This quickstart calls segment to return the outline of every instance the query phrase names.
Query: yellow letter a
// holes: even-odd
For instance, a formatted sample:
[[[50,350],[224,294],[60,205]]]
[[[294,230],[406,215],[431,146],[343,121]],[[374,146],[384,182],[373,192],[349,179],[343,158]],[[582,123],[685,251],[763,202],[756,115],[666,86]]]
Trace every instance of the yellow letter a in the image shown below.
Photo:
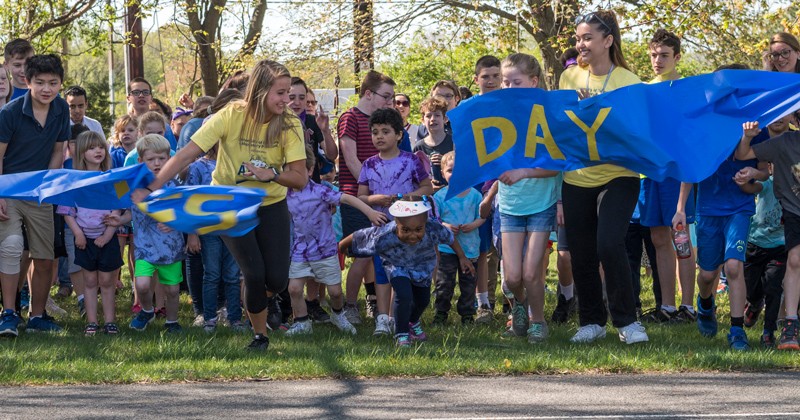
[[[487,117],[477,119],[472,122],[473,134],[475,139],[476,149],[479,165],[481,166],[498,158],[508,151],[515,144],[517,135],[516,129],[511,121],[505,118],[499,117]],[[484,131],[489,128],[495,128],[499,130],[501,135],[501,141],[498,147],[490,153],[487,150],[486,144],[484,136]]]
[[[564,155],[557,146],[550,131],[545,115],[543,105],[535,104],[532,109],[527,135],[526,144],[525,157],[535,158],[536,154],[536,146],[539,144],[544,144],[552,159],[565,159]],[[541,125],[543,137],[537,136],[537,128]]]

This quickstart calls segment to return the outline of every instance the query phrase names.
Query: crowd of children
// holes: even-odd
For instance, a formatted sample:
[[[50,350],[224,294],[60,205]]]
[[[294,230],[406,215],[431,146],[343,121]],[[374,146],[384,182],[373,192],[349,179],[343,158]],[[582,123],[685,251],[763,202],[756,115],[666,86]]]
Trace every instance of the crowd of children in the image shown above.
[[[469,91],[446,79],[436,83],[419,106],[422,125],[410,121],[411,96],[395,92],[395,81],[373,70],[361,80],[358,104],[341,115],[334,133],[312,90],[281,64],[265,60],[228,80],[217,97],[183,98],[175,111],[155,99],[149,82],[137,77],[128,84],[129,112],[107,128],[85,115],[90,99],[79,85],[61,90],[65,70],[56,55],[36,55],[28,41],[14,40],[5,47],[5,64],[0,73],[0,174],[63,168],[96,172],[143,162],[156,179],[131,195],[136,203],[157,189],[177,185],[236,185],[265,190],[258,227],[240,238],[175,232],[134,207],[110,211],[0,199],[0,274],[3,307],[0,336],[17,337],[25,311],[27,331],[61,331],[52,314],[63,313],[50,296],[51,285],[58,284],[61,299],[75,295],[87,336],[120,333],[115,297],[122,267],[128,265],[134,295],[129,329],[142,330],[162,315],[166,332],[179,332],[179,292],[185,278],[195,314],[193,325],[211,333],[221,326],[254,333],[251,349],[268,349],[267,330],[284,330],[286,337],[313,333],[312,323],[328,322],[350,335],[364,322],[357,299],[364,284],[366,315],[375,319],[374,335],[392,335],[400,348],[428,338],[421,319],[433,296],[433,324],[447,325],[458,285],[456,308],[461,324],[490,323],[501,305],[509,320],[497,333],[507,337],[524,337],[533,344],[548,340],[550,323],[563,324],[577,311],[579,327],[570,341],[583,344],[604,338],[609,315],[622,343],[632,344],[650,340],[643,323],[696,323],[701,336],[714,337],[719,330],[715,298],[721,271],[727,280],[731,312],[728,342],[733,351],[751,348],[744,329],[755,326],[761,311],[765,312],[761,346],[798,350],[798,302],[800,298],[800,134],[797,115],[788,115],[762,130],[755,122],[744,122],[740,146],[710,177],[695,185],[672,179],[656,182],[617,165],[600,165],[564,173],[540,168],[517,168],[445,200],[458,156],[446,112],[468,99]],[[558,88],[574,90],[584,98],[642,81],[629,70],[621,47],[620,29],[613,11],[597,11],[576,19],[576,46],[565,53]],[[501,88],[542,88],[543,69],[532,55],[517,53],[502,59],[486,55],[477,61],[473,81],[482,95]],[[680,37],[659,28],[648,46],[656,83],[681,78],[676,68],[681,56]],[[800,73],[800,44],[791,34],[774,35],[764,56],[766,70]],[[656,308],[642,313],[639,265],[643,240],[652,264]],[[557,243],[558,290],[554,313],[545,315],[545,279],[553,242]],[[696,237],[696,261],[678,258],[671,240],[674,231],[684,229]],[[495,300],[499,268],[503,300]],[[352,258],[345,281],[341,276],[347,257]],[[676,282],[680,285],[681,301],[676,305]],[[103,323],[97,317],[102,303]]]

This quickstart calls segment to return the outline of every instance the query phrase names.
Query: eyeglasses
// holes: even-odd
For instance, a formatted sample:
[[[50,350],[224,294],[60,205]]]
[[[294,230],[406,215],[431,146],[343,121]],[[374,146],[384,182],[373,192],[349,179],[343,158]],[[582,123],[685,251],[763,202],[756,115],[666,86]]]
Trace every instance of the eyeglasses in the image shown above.
[[[315,106],[318,104],[318,101],[314,100],[309,100],[305,103],[308,105]]]
[[[143,97],[152,95],[150,90],[133,90],[129,92],[130,96],[139,97]]]
[[[388,102],[392,100],[394,95],[390,93],[382,94],[381,94],[377,92],[372,92],[376,95],[382,98],[386,102]]]
[[[582,23],[592,23],[592,19],[599,23],[603,26],[610,32],[612,32],[612,28],[596,13],[592,12],[586,14],[577,16],[575,20],[575,24],[576,26]]]
[[[398,106],[409,107],[410,105],[410,101],[406,100],[395,100],[395,105]]]
[[[788,59],[791,54],[793,50],[789,49],[784,49],[783,51],[777,52],[768,53],[767,55],[770,61],[774,61],[781,57],[785,59]]]

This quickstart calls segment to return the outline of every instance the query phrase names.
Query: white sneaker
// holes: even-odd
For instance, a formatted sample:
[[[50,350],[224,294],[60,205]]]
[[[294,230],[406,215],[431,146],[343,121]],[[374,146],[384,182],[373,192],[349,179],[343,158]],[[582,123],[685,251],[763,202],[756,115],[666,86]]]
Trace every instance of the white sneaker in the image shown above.
[[[48,297],[46,304],[46,309],[48,314],[53,315],[60,317],[64,317],[67,315],[67,311],[59,307],[54,301],[51,297]]]
[[[581,326],[575,334],[570,340],[570,342],[575,343],[590,343],[595,341],[599,339],[605,338],[606,334],[605,328],[599,325],[595,324],[588,324],[590,325]]]
[[[331,323],[333,324],[342,331],[347,332],[353,335],[357,333],[356,329],[348,320],[346,315],[344,311],[341,311],[338,315],[333,311],[331,318]]]
[[[193,327],[204,327],[205,325],[205,320],[203,315],[201,314],[196,316],[192,324]]]
[[[618,333],[620,341],[627,344],[632,344],[641,342],[645,342],[650,341],[646,333],[645,328],[640,322],[634,322],[626,326],[618,329]]]
[[[285,335],[287,336],[306,335],[312,333],[312,323],[310,319],[305,321],[293,323],[290,328],[286,331]]]
[[[373,334],[374,336],[385,335],[391,335],[391,324],[389,316],[385,314],[379,314],[376,319],[376,326]]]

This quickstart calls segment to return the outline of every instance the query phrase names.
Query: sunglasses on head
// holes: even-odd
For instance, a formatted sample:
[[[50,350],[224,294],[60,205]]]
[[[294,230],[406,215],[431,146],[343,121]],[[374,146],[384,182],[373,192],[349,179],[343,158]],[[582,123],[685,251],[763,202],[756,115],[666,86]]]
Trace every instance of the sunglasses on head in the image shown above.
[[[582,23],[598,23],[605,27],[609,32],[613,32],[611,28],[596,12],[593,12],[577,16],[575,20],[575,24],[576,26]]]
[[[401,106],[406,107],[410,106],[410,101],[406,100],[395,100],[395,105],[397,106]]]

